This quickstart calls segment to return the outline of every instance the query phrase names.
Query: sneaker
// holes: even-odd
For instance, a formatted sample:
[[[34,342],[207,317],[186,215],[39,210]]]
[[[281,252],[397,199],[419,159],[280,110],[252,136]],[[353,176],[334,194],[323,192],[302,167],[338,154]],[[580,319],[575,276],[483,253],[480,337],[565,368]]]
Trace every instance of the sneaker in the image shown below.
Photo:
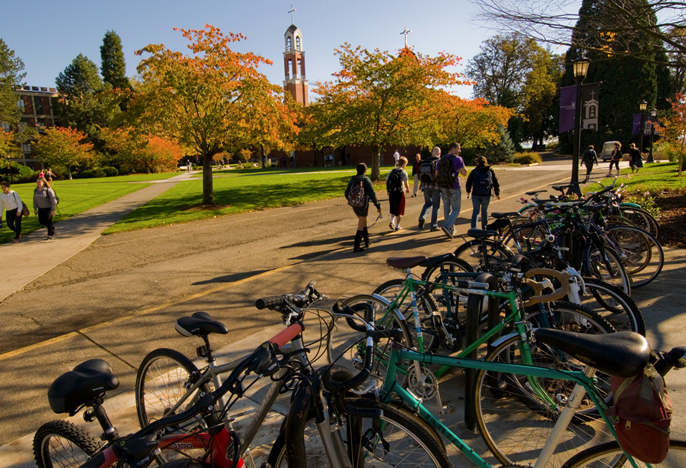
[[[399,225],[398,225],[395,230],[398,231],[403,230],[403,228]]]
[[[393,231],[397,230],[396,229],[394,225],[393,226],[393,222],[390,222],[389,224],[389,228]]]
[[[420,231],[421,230],[424,228],[425,221],[420,219],[418,223],[418,227]]]
[[[446,235],[449,239],[453,239],[453,233],[444,226],[441,227],[442,230]]]
[[[438,231],[438,226],[436,225],[432,225],[430,229],[431,233],[432,232]]]
[[[14,243],[18,243],[19,241],[19,239],[15,238],[16,239],[12,239],[13,244]]]

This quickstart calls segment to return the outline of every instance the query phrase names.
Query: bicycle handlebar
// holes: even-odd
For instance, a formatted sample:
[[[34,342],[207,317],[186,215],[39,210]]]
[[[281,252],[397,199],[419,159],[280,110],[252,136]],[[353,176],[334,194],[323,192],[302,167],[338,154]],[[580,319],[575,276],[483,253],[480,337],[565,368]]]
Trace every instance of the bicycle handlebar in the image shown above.
[[[316,281],[311,281],[301,293],[297,294],[290,294],[266,297],[255,300],[255,307],[260,310],[267,308],[272,309],[280,309],[287,303],[289,303],[296,307],[305,307],[321,297],[321,295],[316,290]]]
[[[566,296],[569,291],[569,282],[571,277],[568,273],[546,268],[534,268],[527,271],[524,275],[525,280],[524,283],[532,287],[535,291],[535,295],[528,299],[524,304],[526,306],[534,305],[539,303],[548,302],[560,299]],[[535,281],[529,278],[537,275],[550,276],[556,279],[560,282],[560,287],[561,288],[550,294],[544,295],[542,293],[545,287],[543,283]]]
[[[296,322],[280,332],[268,341],[274,344],[280,348],[286,344],[291,341],[296,337],[304,330],[304,326],[300,323]]]

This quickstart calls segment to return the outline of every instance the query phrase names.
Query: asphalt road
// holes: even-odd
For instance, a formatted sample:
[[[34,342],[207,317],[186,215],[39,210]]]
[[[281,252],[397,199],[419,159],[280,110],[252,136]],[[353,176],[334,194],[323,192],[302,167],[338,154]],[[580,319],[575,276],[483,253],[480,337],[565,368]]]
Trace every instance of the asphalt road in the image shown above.
[[[0,303],[3,337],[0,348],[0,445],[35,430],[41,424],[56,417],[47,406],[46,390],[54,378],[86,359],[98,357],[107,359],[121,379],[120,391],[132,388],[137,365],[148,352],[159,347],[171,347],[193,356],[198,343],[178,336],[172,326],[177,318],[202,309],[228,325],[229,334],[213,338],[213,346],[218,349],[277,323],[273,312],[256,310],[252,305],[257,297],[298,291],[312,278],[318,281],[318,289],[332,297],[349,296],[355,292],[370,293],[376,285],[399,275],[383,264],[387,256],[436,255],[454,250],[461,239],[448,240],[441,232],[417,231],[417,219],[424,197],[409,198],[402,224],[406,229],[392,234],[388,228],[388,205],[385,193],[379,193],[385,217],[370,230],[374,246],[363,253],[352,253],[352,242],[357,222],[344,198],[101,237],[92,245]],[[571,163],[562,161],[525,169],[498,171],[503,201],[492,200],[490,212],[517,210],[522,193],[568,179]],[[458,232],[467,232],[472,203],[463,196],[463,216],[459,219]]]

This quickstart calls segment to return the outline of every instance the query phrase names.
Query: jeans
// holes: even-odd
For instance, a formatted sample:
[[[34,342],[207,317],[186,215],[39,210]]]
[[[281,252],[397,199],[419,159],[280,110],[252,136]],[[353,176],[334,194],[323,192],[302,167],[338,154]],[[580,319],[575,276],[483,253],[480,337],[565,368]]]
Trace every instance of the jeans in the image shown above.
[[[419,220],[421,221],[425,221],[428,214],[428,210],[432,207],[431,220],[431,227],[437,226],[438,211],[440,207],[441,191],[438,189],[424,188],[424,195],[425,203],[420,213]]]
[[[53,208],[38,208],[38,215],[39,223],[46,227],[48,236],[53,236],[55,230],[54,225],[52,221],[53,216],[51,214]]]
[[[481,214],[481,229],[485,230],[487,225],[488,215],[488,207],[490,202],[491,196],[489,195],[472,195],[472,199],[473,211],[471,219],[471,228],[474,229],[476,228],[477,217]]]
[[[443,226],[447,229],[452,232],[456,220],[459,215],[461,207],[461,189],[441,189],[441,195],[444,205],[444,221]]]
[[[17,216],[17,212],[15,208],[11,210],[7,210],[6,213],[7,224],[9,229],[15,232],[15,239],[19,239],[21,236],[21,226],[22,216]]]
[[[413,196],[416,196],[419,189],[420,183],[419,178],[419,174],[415,174],[414,177],[413,192]]]

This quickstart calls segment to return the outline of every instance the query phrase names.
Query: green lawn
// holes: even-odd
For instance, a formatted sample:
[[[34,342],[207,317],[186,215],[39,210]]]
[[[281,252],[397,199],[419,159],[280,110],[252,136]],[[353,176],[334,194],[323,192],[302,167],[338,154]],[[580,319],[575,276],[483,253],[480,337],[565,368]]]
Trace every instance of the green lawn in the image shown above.
[[[644,164],[643,168],[629,178],[627,176],[632,173],[630,168],[622,169],[621,175],[617,180],[617,185],[624,183],[627,193],[644,193],[648,190],[653,196],[661,194],[662,190],[678,189],[686,186],[686,173],[683,177],[678,177],[677,168],[677,163],[662,163]],[[584,192],[600,190],[602,187],[597,183],[583,188]],[[612,183],[613,177],[603,179],[600,184],[605,185]]]
[[[101,179],[90,179],[54,181],[54,189],[60,200],[55,220],[59,221],[73,216],[151,185],[144,183],[131,184],[118,177]],[[22,218],[22,234],[27,234],[42,228],[33,212],[33,193],[36,183],[27,183],[25,184],[13,184],[11,188],[17,192],[21,199],[30,208],[31,216]],[[3,214],[3,227],[0,231],[0,243],[9,242],[15,234],[7,228],[5,212]],[[118,183],[111,179],[119,179]],[[136,176],[121,176],[125,177],[138,177]]]
[[[139,208],[105,231],[106,234],[210,218],[218,216],[245,212],[283,206],[290,206],[320,200],[342,197],[350,177],[356,172],[352,169],[337,173],[334,168],[301,168],[285,170],[277,167],[278,171],[239,170],[221,171],[214,173],[214,193],[216,206],[211,209],[202,209],[202,180],[195,180],[181,183]],[[376,191],[385,189],[385,182],[375,184]],[[382,168],[382,180],[390,168]]]
[[[114,182],[141,182],[159,180],[165,180],[175,176],[183,174],[183,172],[169,172],[167,173],[138,174],[101,178],[97,178],[75,179],[70,181],[64,180],[56,181],[57,184],[65,183],[76,184],[99,184],[104,183],[106,184]]]

